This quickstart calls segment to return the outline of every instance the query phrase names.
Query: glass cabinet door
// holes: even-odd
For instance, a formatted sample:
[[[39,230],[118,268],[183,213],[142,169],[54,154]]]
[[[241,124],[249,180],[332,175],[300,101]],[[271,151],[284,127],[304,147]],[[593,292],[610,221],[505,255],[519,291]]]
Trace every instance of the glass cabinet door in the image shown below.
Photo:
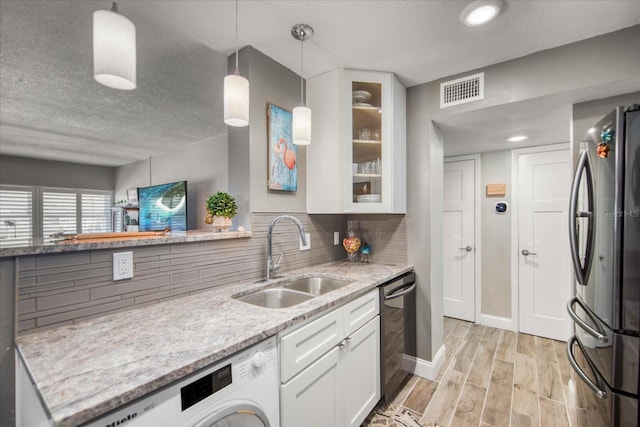
[[[352,204],[381,204],[383,195],[382,181],[383,173],[383,112],[382,107],[383,99],[383,88],[381,83],[374,82],[352,81],[352,130],[351,146],[352,160]]]

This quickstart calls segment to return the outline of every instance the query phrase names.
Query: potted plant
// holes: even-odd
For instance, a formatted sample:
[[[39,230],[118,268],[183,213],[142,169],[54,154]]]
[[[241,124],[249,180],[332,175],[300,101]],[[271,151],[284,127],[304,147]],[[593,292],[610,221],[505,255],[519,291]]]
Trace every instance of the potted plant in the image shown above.
[[[213,227],[215,231],[221,231],[228,230],[231,226],[232,222],[231,218],[237,214],[237,205],[234,198],[227,193],[218,191],[217,193],[209,197],[206,201],[207,216],[205,218],[205,222]]]

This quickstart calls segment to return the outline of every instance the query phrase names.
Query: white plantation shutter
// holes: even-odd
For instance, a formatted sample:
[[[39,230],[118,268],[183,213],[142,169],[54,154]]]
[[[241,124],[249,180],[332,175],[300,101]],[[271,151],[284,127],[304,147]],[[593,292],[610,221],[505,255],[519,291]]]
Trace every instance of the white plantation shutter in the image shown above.
[[[77,210],[77,196],[75,192],[57,191],[51,191],[46,189],[42,191],[42,223],[43,237],[45,241],[50,240],[50,236],[58,233],[73,234],[78,233],[77,220],[78,215]]]
[[[33,239],[38,239],[42,238],[45,243],[55,239],[50,236],[59,233],[69,234],[107,232],[111,231],[111,208],[113,193],[109,191],[40,187],[16,186],[0,185],[0,247],[8,247],[27,246],[33,243]]]
[[[34,192],[33,188],[27,187],[22,188],[2,187],[0,190],[0,246],[4,247],[21,246],[29,245],[33,237],[33,196]]]
[[[111,231],[111,198],[110,194],[95,194],[83,193],[81,196],[82,233],[90,233],[107,232]]]

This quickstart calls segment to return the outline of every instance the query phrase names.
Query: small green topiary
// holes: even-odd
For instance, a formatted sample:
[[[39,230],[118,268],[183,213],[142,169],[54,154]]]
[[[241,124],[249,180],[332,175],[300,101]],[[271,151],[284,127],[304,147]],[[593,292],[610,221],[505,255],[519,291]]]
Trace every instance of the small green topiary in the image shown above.
[[[206,204],[207,211],[214,216],[219,216],[224,217],[231,218],[237,214],[237,205],[234,198],[227,193],[222,192],[218,191],[218,192],[207,199]]]

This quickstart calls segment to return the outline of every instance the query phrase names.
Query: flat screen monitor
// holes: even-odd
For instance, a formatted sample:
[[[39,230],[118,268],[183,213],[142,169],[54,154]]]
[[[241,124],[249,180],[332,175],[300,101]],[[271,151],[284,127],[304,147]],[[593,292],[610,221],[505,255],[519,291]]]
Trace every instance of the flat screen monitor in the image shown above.
[[[139,231],[155,231],[162,230],[169,228],[173,231],[187,231],[187,202],[186,181],[180,181],[171,183],[138,188],[139,218]]]

